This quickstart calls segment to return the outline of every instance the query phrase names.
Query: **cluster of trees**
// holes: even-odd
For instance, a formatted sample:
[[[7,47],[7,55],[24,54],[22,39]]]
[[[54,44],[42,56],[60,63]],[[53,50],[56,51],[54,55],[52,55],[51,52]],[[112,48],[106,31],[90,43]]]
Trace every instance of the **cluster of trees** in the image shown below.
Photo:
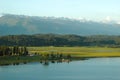
[[[120,36],[110,36],[104,35],[90,36],[86,36],[70,35],[66,35],[50,34],[37,34],[35,35],[15,35],[1,36],[0,39],[0,45],[12,46],[16,45],[23,46],[103,46],[116,47],[120,47]]]
[[[14,55],[23,56],[24,54],[24,56],[28,55],[28,51],[26,47],[22,47],[16,46],[12,47],[4,46],[0,46],[0,56],[10,56]]]

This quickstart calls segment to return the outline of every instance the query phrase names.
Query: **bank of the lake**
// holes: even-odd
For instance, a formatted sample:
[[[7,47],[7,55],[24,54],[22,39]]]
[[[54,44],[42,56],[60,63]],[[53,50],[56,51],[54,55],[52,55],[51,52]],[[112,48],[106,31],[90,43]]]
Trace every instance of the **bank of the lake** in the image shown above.
[[[120,50],[119,48],[115,48],[99,47],[56,47],[50,46],[52,47],[27,47],[28,51],[29,51],[29,55],[25,56],[1,56],[0,59],[0,65],[4,65],[17,64],[23,63],[25,64],[29,62],[41,62],[43,59],[43,61],[47,61],[56,60],[61,61],[65,59],[66,60],[82,60],[90,58],[99,58],[103,57],[101,58],[106,57],[120,57]],[[53,57],[48,57],[51,56]]]

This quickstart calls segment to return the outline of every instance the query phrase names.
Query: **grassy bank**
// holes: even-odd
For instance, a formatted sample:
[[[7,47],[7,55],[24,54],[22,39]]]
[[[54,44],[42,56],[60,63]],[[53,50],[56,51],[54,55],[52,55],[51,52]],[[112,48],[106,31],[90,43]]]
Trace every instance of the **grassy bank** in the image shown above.
[[[35,62],[40,60],[39,56],[31,56],[33,57],[29,56],[1,56],[0,59],[0,65],[9,65],[13,64],[14,65],[18,65],[20,63],[27,64],[25,63],[31,62]]]
[[[87,59],[89,58],[104,57],[120,57],[120,48],[114,48],[98,47],[28,47],[28,50],[30,54],[35,54],[35,56],[1,56],[0,59],[0,65],[11,65],[9,64],[17,65],[21,63],[25,64],[29,62],[41,62],[42,60],[46,61],[47,60],[51,61],[54,60],[62,61],[62,59],[68,59],[70,58],[67,58],[67,55],[70,55],[71,57],[70,59],[73,60],[78,60],[82,59],[83,60],[87,58]],[[50,57],[50,54],[55,54],[53,55],[58,56],[59,53],[59,55],[61,54],[64,56],[61,58],[56,57],[54,58],[48,57],[48,53]]]

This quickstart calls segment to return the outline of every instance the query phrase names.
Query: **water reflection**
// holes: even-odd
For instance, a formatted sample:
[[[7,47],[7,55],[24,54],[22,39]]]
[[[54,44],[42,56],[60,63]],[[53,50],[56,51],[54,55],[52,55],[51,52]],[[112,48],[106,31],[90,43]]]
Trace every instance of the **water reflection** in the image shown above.
[[[66,59],[62,59],[60,60],[41,60],[40,63],[46,66],[52,63],[61,63],[63,62],[70,63],[68,62],[73,61],[68,59],[64,60]]]
[[[13,65],[19,65],[21,63],[15,62],[17,63],[13,63]]]
[[[88,60],[72,60],[68,61],[64,59],[58,60],[41,60],[38,62],[29,62],[31,63],[25,62],[28,64],[20,63],[19,64],[13,63],[16,65],[6,66],[0,66],[0,80],[120,80],[120,76],[119,78],[120,72],[120,58],[92,58]],[[71,64],[66,64],[69,63]]]
[[[46,60],[32,61],[33,62],[39,62],[44,65],[47,66],[52,63],[52,64],[57,63],[63,63],[64,62],[69,63],[69,62],[77,60],[77,61],[82,60],[83,61],[84,60],[88,60],[88,58],[81,58],[79,59],[65,59],[51,60]],[[32,62],[24,61],[22,62],[14,62],[6,64],[1,64],[0,66],[7,66],[11,65],[15,66],[23,64],[31,63]]]

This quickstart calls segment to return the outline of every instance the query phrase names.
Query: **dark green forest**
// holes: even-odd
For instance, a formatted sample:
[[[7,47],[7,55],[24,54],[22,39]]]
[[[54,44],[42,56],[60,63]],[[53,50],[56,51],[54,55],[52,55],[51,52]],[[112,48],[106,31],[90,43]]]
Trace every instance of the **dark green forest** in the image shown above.
[[[24,56],[28,55],[28,51],[26,47],[22,47],[16,46],[12,47],[6,46],[0,46],[0,56],[12,56],[10,55],[14,56],[18,55],[16,56]]]
[[[101,46],[112,47],[120,47],[120,36],[114,36],[102,35],[86,36],[73,35],[69,35],[53,34],[37,34],[33,35],[13,35],[1,36],[0,39],[0,46],[4,46],[2,45],[7,46],[99,46],[103,47]]]

